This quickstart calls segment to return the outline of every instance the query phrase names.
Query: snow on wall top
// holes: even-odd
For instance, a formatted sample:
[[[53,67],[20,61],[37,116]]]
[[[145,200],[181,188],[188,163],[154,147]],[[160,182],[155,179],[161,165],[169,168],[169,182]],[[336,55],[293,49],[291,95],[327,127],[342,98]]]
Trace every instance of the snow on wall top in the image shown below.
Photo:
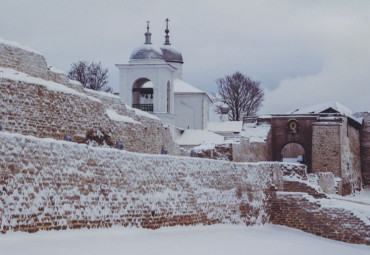
[[[50,65],[49,69],[51,72],[61,74],[66,74],[66,72],[64,71],[51,66]]]
[[[153,120],[161,121],[161,119],[156,116],[149,113],[136,108],[133,108],[127,105],[126,104],[126,108],[129,110],[134,111],[136,115],[148,118],[155,119]]]
[[[18,43],[18,42],[3,40],[5,39],[0,38],[0,44],[3,44],[11,46],[11,47],[20,48],[24,50],[29,52],[34,53],[41,55],[42,55],[41,53],[33,49],[26,46],[24,46]]]
[[[177,93],[201,93],[203,94],[206,93],[196,88],[191,85],[180,79],[175,79],[174,82],[174,92]]]
[[[222,136],[209,131],[197,129],[188,129],[184,131],[184,132],[180,137],[175,140],[176,143],[180,145],[189,145],[194,146],[206,143],[223,143],[224,141],[224,137]]]
[[[106,112],[109,118],[115,121],[119,121],[129,123],[141,125],[141,123],[127,116],[124,116],[119,114],[115,111],[111,109],[106,109]]]
[[[102,96],[107,97],[118,99],[120,99],[120,97],[111,93],[102,91],[98,91],[90,89],[84,88],[85,91],[95,94]],[[70,82],[74,82],[74,84],[79,85],[81,85],[81,83],[77,81],[71,80],[70,81]]]
[[[43,80],[45,79],[37,78],[33,77],[25,73],[20,72],[13,69],[0,67],[0,78],[3,78],[12,80],[25,82],[38,85],[42,85],[44,86],[49,90],[56,91],[68,94],[71,94],[87,98],[93,101],[101,103],[101,100],[97,99],[97,98],[86,95],[75,90],[67,87],[65,85],[51,81]]]

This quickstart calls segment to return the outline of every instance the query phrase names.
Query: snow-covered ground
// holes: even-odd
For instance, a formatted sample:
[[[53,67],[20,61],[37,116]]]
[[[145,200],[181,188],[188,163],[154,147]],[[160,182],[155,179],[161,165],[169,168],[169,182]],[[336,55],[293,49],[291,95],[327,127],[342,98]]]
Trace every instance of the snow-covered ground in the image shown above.
[[[52,231],[48,233],[44,231],[32,234],[24,233],[9,233],[0,236],[0,254],[4,255],[19,254],[36,255],[51,254],[85,255],[83,254],[96,255],[123,254],[128,255],[133,254],[170,255],[194,255],[199,254],[206,255],[231,254],[229,255],[245,254],[256,255],[263,254],[282,255],[298,254],[302,255],[325,254],[366,255],[370,254],[370,246],[349,244],[319,237],[282,226],[270,225],[248,227],[233,225],[215,225],[210,226],[176,227],[154,230],[118,227],[110,229]]]

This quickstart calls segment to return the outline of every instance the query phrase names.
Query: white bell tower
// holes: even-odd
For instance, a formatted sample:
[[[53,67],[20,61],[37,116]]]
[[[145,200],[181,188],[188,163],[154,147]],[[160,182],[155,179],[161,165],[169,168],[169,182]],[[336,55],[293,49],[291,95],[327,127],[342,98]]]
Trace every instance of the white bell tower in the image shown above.
[[[147,30],[145,34],[145,44],[133,50],[128,64],[115,64],[119,70],[119,90],[120,96],[127,105],[146,111],[160,118],[164,124],[169,126],[172,132],[174,128],[174,79],[178,78],[182,78],[182,66],[183,62],[181,53],[169,46],[169,38],[168,19],[166,19],[166,41],[162,48],[152,45],[151,40],[151,34],[149,30],[149,20],[147,23]]]

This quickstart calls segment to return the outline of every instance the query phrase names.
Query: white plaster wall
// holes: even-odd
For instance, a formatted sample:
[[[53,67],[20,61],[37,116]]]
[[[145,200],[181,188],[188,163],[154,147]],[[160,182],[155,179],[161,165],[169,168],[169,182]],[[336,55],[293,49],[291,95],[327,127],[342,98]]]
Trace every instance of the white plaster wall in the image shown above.
[[[176,114],[175,126],[185,129],[206,129],[206,124],[208,120],[208,107],[204,107],[208,104],[209,100],[206,94],[188,93],[190,94],[175,94],[175,116]]]

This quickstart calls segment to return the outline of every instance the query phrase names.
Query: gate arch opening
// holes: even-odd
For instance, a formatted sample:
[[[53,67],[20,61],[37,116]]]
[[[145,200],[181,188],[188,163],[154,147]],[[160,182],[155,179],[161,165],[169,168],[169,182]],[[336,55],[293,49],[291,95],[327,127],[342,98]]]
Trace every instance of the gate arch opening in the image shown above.
[[[305,150],[303,146],[298,143],[296,143],[292,142],[285,145],[281,150],[281,161],[285,162],[298,163],[305,164]]]

